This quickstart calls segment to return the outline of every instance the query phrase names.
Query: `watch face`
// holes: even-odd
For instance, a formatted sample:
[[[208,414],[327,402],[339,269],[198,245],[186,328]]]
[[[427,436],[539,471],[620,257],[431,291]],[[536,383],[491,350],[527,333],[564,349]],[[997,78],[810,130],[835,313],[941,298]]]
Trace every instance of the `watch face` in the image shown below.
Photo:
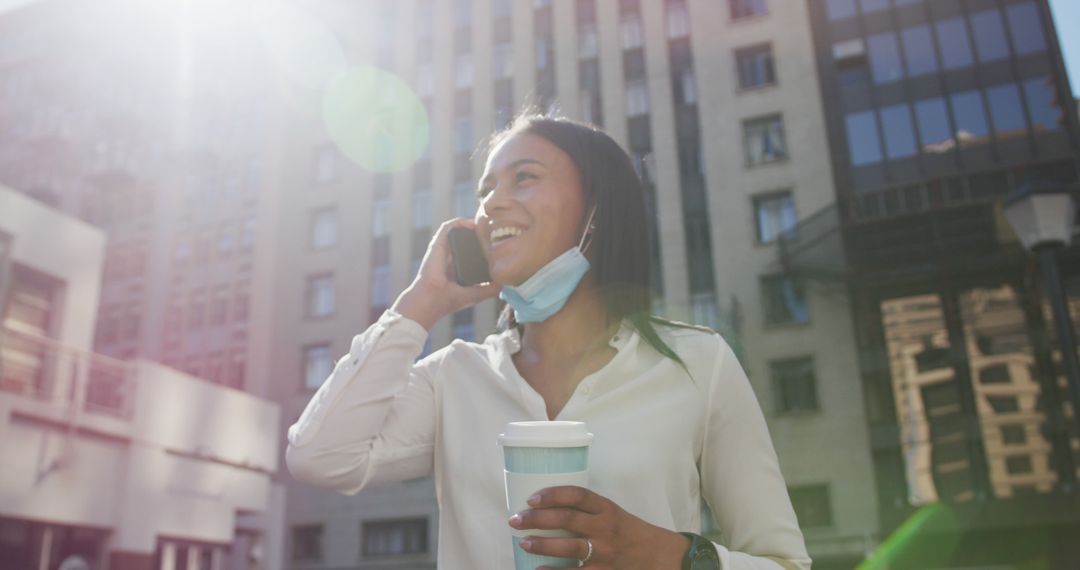
[[[715,552],[712,549],[703,548],[698,549],[691,564],[691,570],[719,570],[719,561]]]

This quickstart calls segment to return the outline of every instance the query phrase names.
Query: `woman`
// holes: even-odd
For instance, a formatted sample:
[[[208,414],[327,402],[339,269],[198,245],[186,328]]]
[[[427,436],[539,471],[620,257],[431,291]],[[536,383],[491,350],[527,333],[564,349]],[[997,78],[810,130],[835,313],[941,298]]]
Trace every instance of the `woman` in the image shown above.
[[[298,480],[350,494],[381,483],[434,475],[440,509],[438,568],[514,568],[509,529],[569,529],[582,538],[535,538],[521,543],[528,552],[582,560],[585,568],[651,569],[703,568],[744,569],[810,568],[809,560],[759,405],[737,360],[719,334],[649,316],[651,298],[644,194],[628,157],[612,139],[597,129],[563,119],[526,115],[494,138],[479,189],[480,204],[474,220],[456,219],[444,223],[434,235],[415,280],[375,324],[353,339],[350,353],[341,359],[288,435],[287,463]],[[590,488],[550,487],[529,501],[532,508],[506,520],[502,455],[495,438],[507,422],[544,419],[583,420],[596,436],[590,449]],[[457,341],[414,364],[433,325],[441,318],[496,295],[508,300],[505,329],[479,343]],[[473,228],[487,254],[492,283],[462,288],[454,280],[447,234],[451,227]],[[712,508],[727,545],[713,544],[699,537],[702,496]],[[691,564],[691,558],[705,559],[714,552],[719,564]]]

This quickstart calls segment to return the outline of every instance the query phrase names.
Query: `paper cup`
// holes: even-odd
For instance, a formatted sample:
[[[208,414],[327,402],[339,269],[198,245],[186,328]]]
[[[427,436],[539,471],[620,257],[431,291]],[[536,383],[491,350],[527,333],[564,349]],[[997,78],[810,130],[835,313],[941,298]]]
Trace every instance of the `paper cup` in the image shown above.
[[[583,422],[556,421],[509,422],[498,440],[503,449],[505,466],[504,473],[508,516],[528,509],[527,498],[542,488],[569,485],[588,487],[588,449],[593,437]],[[519,541],[526,536],[553,537],[572,537],[576,535],[567,531],[534,529],[522,530],[511,529],[516,570],[533,570],[539,566],[562,568],[578,567],[578,560],[530,554],[520,548]]]

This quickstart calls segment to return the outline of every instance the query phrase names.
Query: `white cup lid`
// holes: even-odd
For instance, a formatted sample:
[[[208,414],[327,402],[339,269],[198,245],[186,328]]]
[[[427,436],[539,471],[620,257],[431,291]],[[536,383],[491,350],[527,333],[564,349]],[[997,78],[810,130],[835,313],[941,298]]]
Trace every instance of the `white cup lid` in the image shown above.
[[[524,422],[511,422],[506,425],[504,432],[498,436],[499,444],[504,446],[521,447],[580,447],[589,445],[593,438],[593,434],[589,433],[585,423],[576,421],[526,421]]]

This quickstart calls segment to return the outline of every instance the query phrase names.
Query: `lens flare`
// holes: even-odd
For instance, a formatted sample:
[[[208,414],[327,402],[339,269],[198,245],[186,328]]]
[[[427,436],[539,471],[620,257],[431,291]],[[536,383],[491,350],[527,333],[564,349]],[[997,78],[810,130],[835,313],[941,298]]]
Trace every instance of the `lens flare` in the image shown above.
[[[429,141],[429,124],[426,109],[413,90],[395,75],[371,66],[360,66],[339,74],[330,82],[323,94],[323,119],[331,137],[346,156],[371,172],[395,172],[406,168],[415,162],[422,153]]]

